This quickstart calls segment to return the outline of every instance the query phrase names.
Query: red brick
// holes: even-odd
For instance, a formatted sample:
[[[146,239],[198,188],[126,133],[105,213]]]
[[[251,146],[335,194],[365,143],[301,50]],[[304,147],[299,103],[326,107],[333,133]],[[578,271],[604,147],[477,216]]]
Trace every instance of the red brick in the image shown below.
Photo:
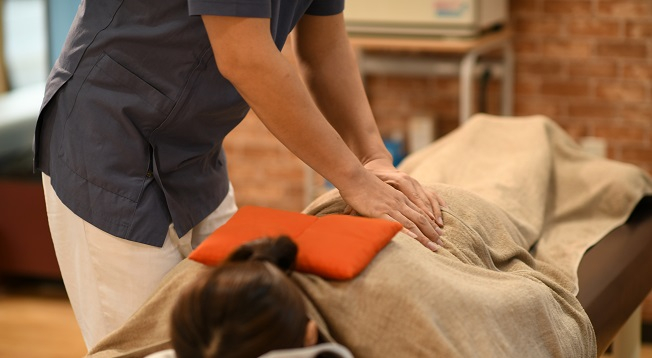
[[[550,39],[544,39],[542,46],[542,51],[543,55],[553,57],[561,58],[565,59],[570,58],[587,58],[591,56],[593,52],[593,44],[591,41],[581,40],[576,40],[557,38],[552,38]]]
[[[598,4],[598,14],[602,16],[610,16],[627,19],[634,18],[649,18],[652,14],[652,3],[648,0],[625,0],[615,1],[600,1]]]
[[[627,37],[636,38],[648,38],[652,37],[652,24],[651,20],[646,22],[627,22],[625,29],[625,33]]]
[[[454,95],[452,96],[434,96],[430,97],[427,104],[427,108],[432,108],[438,117],[440,115],[447,116],[458,116],[459,95]]]
[[[557,17],[538,17],[534,18],[528,17],[523,17],[521,18],[517,18],[514,22],[514,30],[517,34],[540,35],[557,35],[561,34],[563,26]]]
[[[648,164],[649,162],[647,161],[644,163],[639,164],[639,167],[650,175],[652,176],[652,164]],[[646,317],[644,318],[643,318],[643,322],[648,323],[652,323],[652,320],[647,319],[651,316],[648,315],[643,317]],[[651,305],[649,303],[645,303],[643,307],[648,307],[648,309],[648,310],[652,310],[649,306]]]
[[[486,112],[486,113],[498,115],[502,115],[502,107],[501,98],[498,91],[490,91],[486,99],[485,103],[486,103],[485,107],[482,111]],[[480,111],[480,109],[477,110]]]
[[[459,93],[459,79],[456,77],[435,77],[430,79],[428,83],[427,91],[429,92],[429,95],[439,95],[443,94],[458,95]]]
[[[563,16],[591,16],[592,12],[592,6],[591,1],[570,1],[567,0],[563,1],[545,1],[543,5],[544,12],[549,14],[553,14]]]
[[[386,77],[385,76],[375,75],[371,75],[371,74],[365,76],[365,85],[367,89],[368,92],[372,92],[378,90],[383,90],[387,86],[385,81]]]
[[[628,62],[623,64],[623,73],[624,77],[635,78],[645,78],[652,79],[652,63],[645,62],[643,63],[632,63]]]
[[[616,115],[616,106],[613,104],[595,101],[587,102],[580,102],[574,101],[568,105],[568,113],[570,117],[578,118],[601,119],[613,119]]]
[[[387,89],[383,92],[383,95],[372,95],[375,100],[373,101],[372,106],[375,110],[382,111],[391,112],[404,111],[409,109],[409,101],[405,98],[397,94],[393,96],[386,94],[395,92]],[[408,91],[402,93],[412,93]]]
[[[236,191],[236,201],[238,205],[262,205],[298,211],[303,208],[303,171],[301,162],[274,137],[262,124],[255,115],[250,115],[225,138],[224,147],[228,158],[227,162],[231,180]],[[298,192],[296,188],[301,188]]]
[[[543,0],[519,0],[515,1],[509,1],[509,12],[512,16],[516,15],[516,16],[524,14],[535,14],[540,12],[542,8],[541,4]]]
[[[541,93],[545,95],[561,96],[566,97],[587,97],[590,92],[589,84],[585,81],[571,80],[545,80],[545,78],[541,86]]]
[[[547,99],[543,99],[537,96],[519,96],[519,98],[515,104],[515,115],[520,116],[525,116],[541,114],[552,118],[556,118],[563,114],[564,110],[561,103]]]
[[[379,115],[375,116],[379,130],[382,136],[388,136],[396,131],[403,131],[407,119],[409,114],[402,116],[389,116]]]
[[[388,76],[385,81],[387,88],[393,91],[397,91],[397,93],[406,93],[419,86],[419,81],[414,81],[413,77],[399,76]]]
[[[577,143],[580,138],[587,136],[588,131],[587,126],[587,122],[585,121],[564,117],[555,117],[554,119]]]
[[[630,143],[644,143],[648,142],[648,132],[645,128],[641,128],[631,125],[615,124],[600,124],[594,126],[594,135],[598,137],[606,138],[617,141],[626,141]]]
[[[542,76],[553,75],[561,75],[565,73],[566,67],[565,63],[556,59],[533,59],[523,58],[516,62],[515,72],[518,75],[522,74]]]
[[[607,42],[598,42],[596,48],[596,54],[600,56],[610,57],[633,58],[644,58],[648,55],[647,49],[647,45],[644,41],[630,40],[631,41]]]
[[[521,37],[517,35],[513,42],[514,51],[518,55],[540,55],[541,51],[541,40],[538,38],[534,38],[530,37],[526,38],[525,37]]]
[[[597,84],[596,89],[596,96],[599,98],[612,101],[631,102],[638,102],[649,101],[648,94],[648,85],[647,81],[602,81]]]
[[[639,126],[647,126],[647,128],[652,128],[652,103],[647,103],[641,104],[630,104],[622,106],[619,110],[618,116],[623,122],[627,123],[631,123],[635,124]]]
[[[642,145],[630,145],[621,147],[621,156],[622,160],[627,162],[631,162],[650,163],[652,156],[652,146]]]
[[[567,21],[567,34],[571,36],[581,36],[604,37],[617,37],[621,35],[621,25],[619,21],[611,20],[598,20],[590,18],[578,18]]]
[[[459,120],[456,114],[455,116],[437,116],[437,134],[439,138],[451,132],[459,127]]]
[[[573,62],[569,64],[569,76],[576,77],[616,77],[618,74],[618,66],[616,62],[610,61],[602,61],[599,60],[595,61],[591,61]]]
[[[515,82],[514,88],[514,92],[516,96],[525,95],[535,95],[540,93],[541,89],[540,79],[538,77],[534,78],[523,78],[523,76],[518,76]]]

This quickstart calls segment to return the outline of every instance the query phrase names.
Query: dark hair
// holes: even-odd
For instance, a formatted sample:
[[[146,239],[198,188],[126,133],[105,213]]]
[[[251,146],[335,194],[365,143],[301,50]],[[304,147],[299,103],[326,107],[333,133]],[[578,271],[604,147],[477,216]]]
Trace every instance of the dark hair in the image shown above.
[[[173,310],[171,329],[172,343],[178,358],[236,357],[240,358],[257,357],[272,350],[303,347],[307,321],[305,303],[298,289],[282,271],[288,272],[293,267],[297,251],[296,245],[287,237],[283,236],[276,239],[263,239],[241,246],[221,265],[203,275],[183,293]]]

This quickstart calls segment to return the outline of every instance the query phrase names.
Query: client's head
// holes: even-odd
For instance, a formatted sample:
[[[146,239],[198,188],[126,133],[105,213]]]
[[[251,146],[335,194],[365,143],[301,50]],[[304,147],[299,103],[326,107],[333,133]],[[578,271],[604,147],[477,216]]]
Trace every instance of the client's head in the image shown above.
[[[209,271],[188,288],[180,298],[173,311],[171,330],[172,343],[179,358],[194,357],[221,357],[257,357],[271,350],[303,347],[317,343],[317,332],[315,324],[307,318],[305,306],[299,291],[286,274],[293,266],[297,251],[296,245],[286,236],[275,239],[263,239],[244,245],[237,250],[221,265]]]

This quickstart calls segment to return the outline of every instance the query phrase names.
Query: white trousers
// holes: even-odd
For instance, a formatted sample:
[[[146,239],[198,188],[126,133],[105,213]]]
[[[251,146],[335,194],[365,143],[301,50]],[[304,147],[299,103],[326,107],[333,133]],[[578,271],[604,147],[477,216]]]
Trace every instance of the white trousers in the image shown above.
[[[96,228],[73,213],[60,201],[53,189],[48,176],[43,174],[43,184],[50,230],[57,258],[67,293],[87,347],[91,348],[101,339],[124,323],[146,300],[155,290],[166,273],[183,259],[210,234],[229,219],[237,209],[231,184],[227,196],[217,209],[185,235],[179,239],[171,224],[163,246],[159,248],[118,238]]]

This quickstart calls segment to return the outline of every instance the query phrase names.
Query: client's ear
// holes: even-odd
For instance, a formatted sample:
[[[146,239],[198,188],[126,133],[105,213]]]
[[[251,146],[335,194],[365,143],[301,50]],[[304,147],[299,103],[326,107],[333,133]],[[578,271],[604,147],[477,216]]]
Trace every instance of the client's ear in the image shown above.
[[[305,347],[316,345],[318,341],[318,329],[317,325],[314,320],[309,320],[306,326],[306,330],[304,342],[304,346],[307,346]]]

